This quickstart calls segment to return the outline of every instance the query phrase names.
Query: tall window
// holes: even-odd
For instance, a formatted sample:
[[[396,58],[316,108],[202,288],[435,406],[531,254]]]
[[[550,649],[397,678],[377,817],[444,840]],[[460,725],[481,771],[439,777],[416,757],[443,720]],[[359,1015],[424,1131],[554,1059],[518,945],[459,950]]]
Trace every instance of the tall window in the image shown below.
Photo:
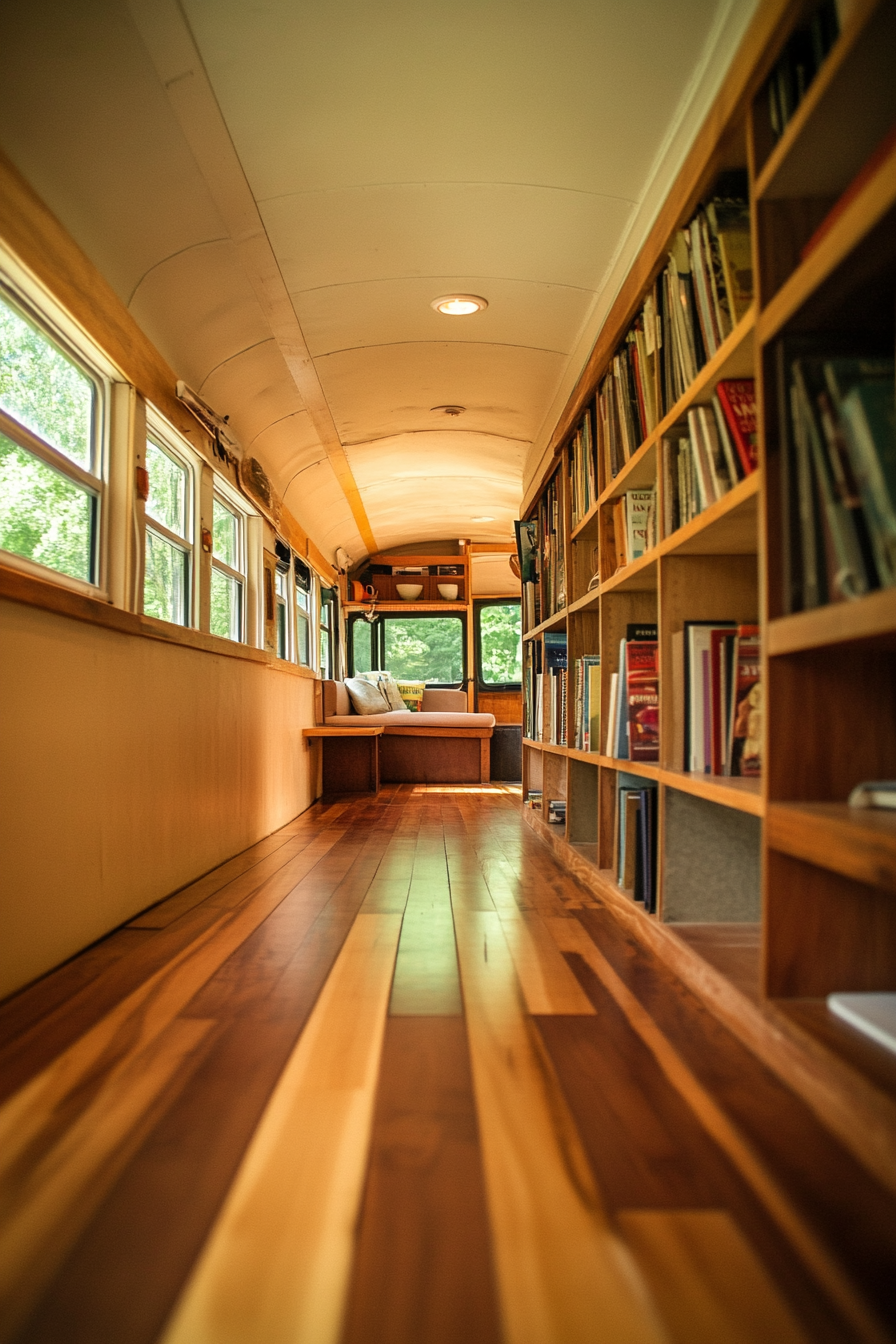
[[[465,678],[465,619],[455,615],[422,615],[411,617],[383,614],[369,624],[360,616],[353,616],[350,630],[353,672],[377,669],[390,671],[396,679],[446,686],[461,684]]]
[[[320,672],[322,677],[330,679],[335,678],[338,632],[338,588],[320,586],[320,616],[319,620],[320,640]]]
[[[304,666],[311,666],[311,616],[312,578],[310,568],[298,557],[294,557],[294,563],[296,598],[296,641],[298,662]]]
[[[0,549],[86,583],[98,583],[99,515],[103,492],[101,450],[102,401],[100,384],[74,356],[0,293]]]
[[[245,520],[240,513],[216,495],[213,506],[213,535],[210,633],[237,641],[244,640],[245,618],[246,565]]]
[[[275,611],[277,656],[282,659],[289,659],[288,582],[288,571],[278,567],[275,576]]]
[[[149,496],[146,506],[147,517],[144,592],[144,613],[160,619],[187,626],[191,621],[190,603],[192,556],[192,481],[190,469],[172,451],[149,439],[146,448],[146,462],[149,478]]]
[[[522,667],[521,611],[519,601],[510,600],[504,601],[481,601],[475,604],[476,662],[479,684],[482,689],[517,688],[521,685]]]

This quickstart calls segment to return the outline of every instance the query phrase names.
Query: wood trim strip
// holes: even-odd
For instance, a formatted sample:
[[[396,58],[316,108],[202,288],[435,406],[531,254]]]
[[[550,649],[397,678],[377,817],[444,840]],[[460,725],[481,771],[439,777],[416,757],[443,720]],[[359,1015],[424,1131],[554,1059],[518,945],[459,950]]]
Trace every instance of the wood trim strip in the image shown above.
[[[264,1339],[266,1344],[292,1344],[299,1339],[338,1344],[354,1244],[354,1230],[364,1181],[389,993],[401,925],[400,915],[358,915],[267,1107],[205,1249],[185,1289],[161,1344],[209,1344],[220,1339],[220,1320],[225,1316],[232,1339]]]
[[[795,13],[801,9],[801,0],[765,0],[761,3],[677,178],[611,308],[590,355],[529,484],[524,486],[523,516],[555,467],[555,456],[572,431],[594,391],[608,361],[636,313],[643,294],[660,267],[672,233],[695,206],[715,168],[719,146],[739,119],[746,119],[749,104],[760,87]]]
[[[9,566],[0,565],[0,599],[37,608],[125,635],[149,638],[171,645],[263,665],[274,671],[316,681],[316,674],[312,669],[280,659],[271,653],[190,628],[177,626],[145,615],[125,611],[99,598],[93,597],[48,580],[41,579]]]

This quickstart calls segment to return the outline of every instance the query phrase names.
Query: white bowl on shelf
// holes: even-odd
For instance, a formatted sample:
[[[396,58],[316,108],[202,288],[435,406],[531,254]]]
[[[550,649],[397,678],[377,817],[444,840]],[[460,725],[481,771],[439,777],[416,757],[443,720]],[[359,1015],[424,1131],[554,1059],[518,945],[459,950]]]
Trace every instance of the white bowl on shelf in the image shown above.
[[[446,584],[438,584],[438,591],[441,597],[445,600],[452,601],[458,599],[459,586],[456,584]]]
[[[396,587],[398,594],[403,601],[412,601],[418,599],[423,591],[423,584],[397,584]]]

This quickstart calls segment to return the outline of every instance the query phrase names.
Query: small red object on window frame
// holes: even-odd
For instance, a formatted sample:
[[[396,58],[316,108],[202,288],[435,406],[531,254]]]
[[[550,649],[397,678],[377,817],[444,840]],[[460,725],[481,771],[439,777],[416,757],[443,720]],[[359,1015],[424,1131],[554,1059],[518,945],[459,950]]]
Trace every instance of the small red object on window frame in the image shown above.
[[[212,534],[209,528],[203,527],[201,530],[201,542],[202,550],[207,553],[212,553]]]
[[[145,502],[148,500],[150,489],[150,483],[148,470],[144,467],[136,466],[136,489],[138,498]]]

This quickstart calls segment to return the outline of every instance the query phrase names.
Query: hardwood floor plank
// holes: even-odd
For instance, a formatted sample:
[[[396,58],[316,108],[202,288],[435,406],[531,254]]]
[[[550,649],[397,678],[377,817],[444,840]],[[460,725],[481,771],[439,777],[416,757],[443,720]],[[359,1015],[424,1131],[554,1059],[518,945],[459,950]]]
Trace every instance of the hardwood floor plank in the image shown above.
[[[227,1015],[202,1062],[130,1160],[49,1288],[16,1344],[155,1344],[206,1238],[273,1089],[341,949],[364,895],[353,887],[350,870],[301,939],[305,901],[293,892],[215,974],[198,997]],[[195,1012],[199,1000],[193,999],[187,1009]]]
[[[644,1006],[610,964],[577,920],[552,921],[550,927],[560,947],[579,954],[624,1012],[630,1024],[651,1051],[663,1072],[685,1099],[703,1125],[760,1200],[815,1279],[858,1338],[883,1344],[889,1334],[850,1278],[805,1217],[735,1123],[690,1068]],[[587,911],[580,918],[589,919]]]
[[[403,919],[389,1010],[390,1015],[455,1016],[462,1014],[462,1006],[444,840],[440,825],[423,825],[418,833],[408,897]]]
[[[465,1024],[457,1017],[392,1017],[387,1022],[367,1178],[342,1344],[502,1344]]]
[[[387,1005],[401,921],[396,915],[359,915],[267,1108],[219,1218],[163,1339],[166,1344],[289,1344],[301,1339],[326,1344],[339,1338],[352,1251],[353,1231],[363,1183]]]
[[[810,1344],[807,1336],[730,1215],[721,1210],[701,1209],[693,1210],[633,1210],[620,1213],[619,1224],[651,1286],[673,1344]]]
[[[573,974],[539,915],[533,912],[522,914],[501,909],[499,915],[529,1014],[594,1015],[595,1009]]]
[[[595,1339],[646,1344],[663,1338],[648,1296],[606,1218],[578,1136],[558,1086],[523,1011],[512,961],[497,914],[457,912],[455,917],[468,1030],[506,1344],[541,1344],[552,1339],[569,1344],[592,1344]]]
[[[36,1159],[33,1153],[20,1152],[20,1162],[6,1166],[0,1187],[3,1221],[0,1231],[0,1340],[11,1341],[50,1277],[133,1149],[155,1105],[185,1061],[199,1049],[212,1024],[206,1021],[177,1022],[149,1042],[106,1080],[59,1140]]]

